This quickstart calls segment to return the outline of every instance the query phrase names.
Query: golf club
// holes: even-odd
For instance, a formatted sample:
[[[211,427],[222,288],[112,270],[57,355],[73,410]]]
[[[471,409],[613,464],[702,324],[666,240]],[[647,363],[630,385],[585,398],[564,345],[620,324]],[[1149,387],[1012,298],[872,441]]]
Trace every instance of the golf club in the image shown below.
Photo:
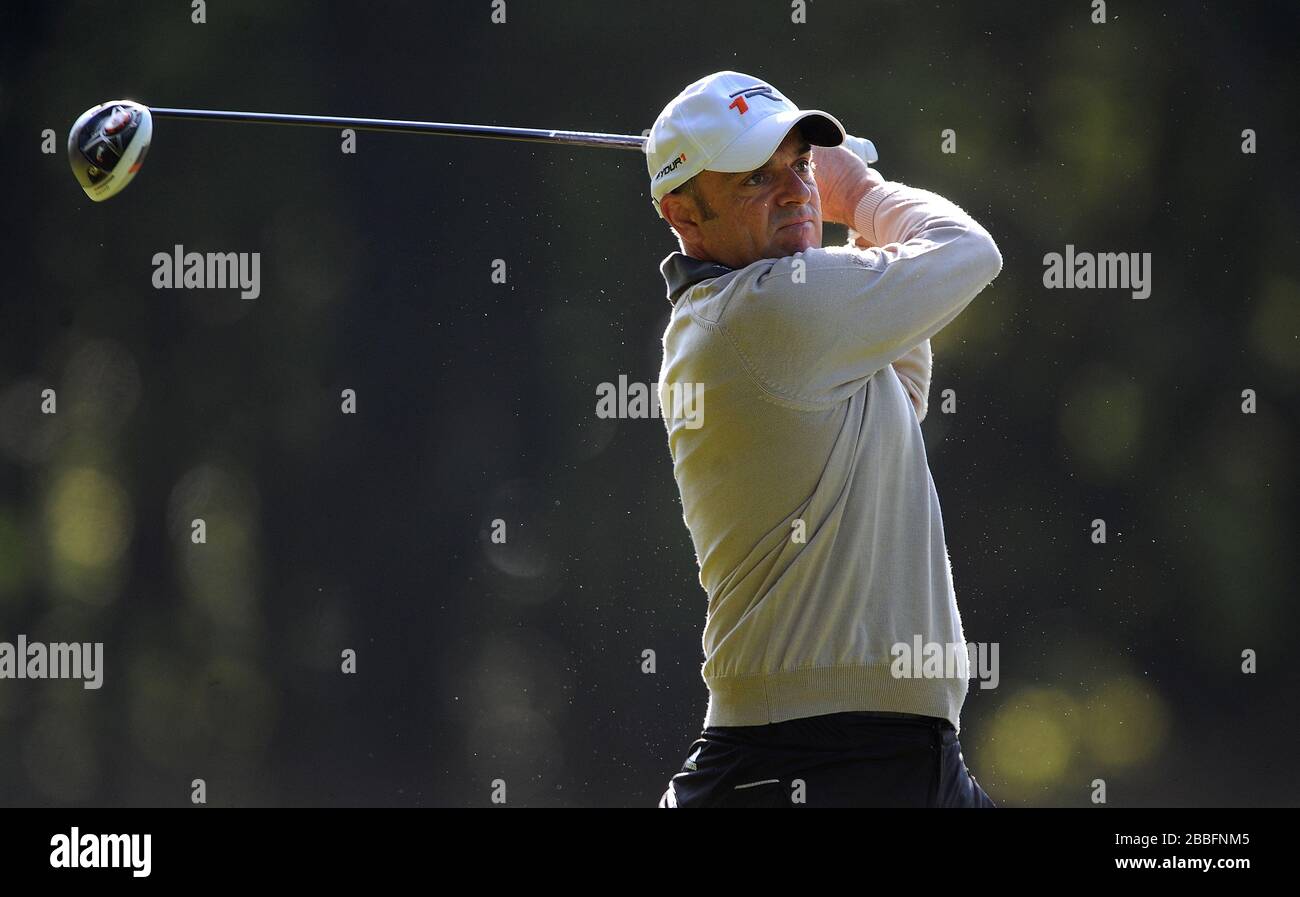
[[[646,136],[386,119],[151,107],[126,99],[103,103],[84,112],[71,127],[68,140],[69,159],[74,174],[91,200],[103,201],[123,191],[141,167],[152,137],[152,118],[182,119],[315,127],[479,138],[644,151]],[[850,136],[845,144],[869,164],[878,160],[871,141]]]

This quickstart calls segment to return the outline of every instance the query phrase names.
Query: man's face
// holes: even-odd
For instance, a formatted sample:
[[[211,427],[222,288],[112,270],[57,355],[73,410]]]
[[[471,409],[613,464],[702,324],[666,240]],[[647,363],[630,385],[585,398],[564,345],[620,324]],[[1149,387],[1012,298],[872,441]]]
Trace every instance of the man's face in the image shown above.
[[[812,148],[796,127],[791,130],[766,164],[761,169],[740,173],[705,171],[695,177],[695,189],[708,208],[704,210],[689,196],[675,197],[670,220],[678,229],[688,254],[739,269],[759,259],[784,257],[822,245],[821,202],[813,173]],[[703,213],[712,210],[713,218]]]

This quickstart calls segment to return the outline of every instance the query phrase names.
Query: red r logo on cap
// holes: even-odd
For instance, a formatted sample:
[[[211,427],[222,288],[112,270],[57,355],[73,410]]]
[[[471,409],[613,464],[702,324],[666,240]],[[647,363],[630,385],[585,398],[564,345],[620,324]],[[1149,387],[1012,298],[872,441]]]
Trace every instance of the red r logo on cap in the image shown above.
[[[743,96],[737,96],[727,108],[738,108],[739,114],[743,115],[747,112],[748,106]]]

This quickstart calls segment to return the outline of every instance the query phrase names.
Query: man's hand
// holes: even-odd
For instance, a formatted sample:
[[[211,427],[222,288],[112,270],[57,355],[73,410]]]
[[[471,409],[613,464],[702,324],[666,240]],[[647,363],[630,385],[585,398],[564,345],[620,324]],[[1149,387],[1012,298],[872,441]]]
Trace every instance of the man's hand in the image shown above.
[[[870,167],[855,153],[841,145],[834,147],[818,147],[814,150],[815,178],[821,199],[823,220],[848,226],[853,226],[852,215],[862,197],[875,186],[883,182],[883,177]]]

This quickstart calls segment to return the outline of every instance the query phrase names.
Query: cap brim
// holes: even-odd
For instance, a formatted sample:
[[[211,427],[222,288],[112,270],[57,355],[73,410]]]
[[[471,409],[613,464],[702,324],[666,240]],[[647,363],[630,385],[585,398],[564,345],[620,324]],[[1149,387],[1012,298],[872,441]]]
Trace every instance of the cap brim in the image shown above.
[[[794,126],[801,125],[809,143],[819,146],[838,146],[844,141],[846,133],[841,123],[833,116],[819,110],[801,110],[774,113],[747,130],[707,164],[707,169],[724,172],[743,172],[761,168],[772,156]]]

